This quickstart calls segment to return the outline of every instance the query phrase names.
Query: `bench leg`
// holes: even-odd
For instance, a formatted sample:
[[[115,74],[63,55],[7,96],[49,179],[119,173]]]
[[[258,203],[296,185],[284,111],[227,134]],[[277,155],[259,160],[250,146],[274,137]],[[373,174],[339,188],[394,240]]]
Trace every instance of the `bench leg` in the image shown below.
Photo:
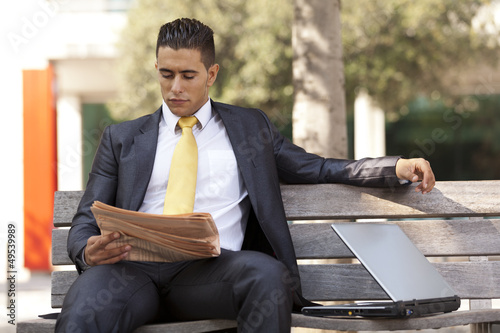
[[[472,324],[470,325],[471,331],[471,333],[500,333],[500,322],[495,322],[491,323],[484,323]]]

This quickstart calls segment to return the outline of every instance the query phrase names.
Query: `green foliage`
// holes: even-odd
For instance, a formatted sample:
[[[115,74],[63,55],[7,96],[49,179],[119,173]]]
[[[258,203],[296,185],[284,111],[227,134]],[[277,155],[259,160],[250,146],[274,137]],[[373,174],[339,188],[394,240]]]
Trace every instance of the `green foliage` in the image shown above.
[[[486,0],[357,0],[342,2],[343,43],[347,101],[352,106],[357,88],[363,87],[374,97],[386,112],[395,114],[402,110],[407,112],[406,104],[420,94],[430,94],[434,91],[444,95],[449,94],[453,84],[448,81],[449,74],[466,67],[472,67],[479,62],[496,64],[498,56],[498,48],[497,35],[486,34],[484,30],[487,26],[478,26],[473,29],[474,18]]]
[[[215,85],[210,92],[212,98],[221,102],[238,104],[244,106],[262,108],[278,126],[285,126],[291,116],[293,101],[291,32],[293,13],[293,3],[289,0],[251,0],[186,0],[182,1],[160,0],[138,0],[135,7],[129,11],[129,23],[123,32],[119,47],[121,54],[118,67],[121,87],[116,100],[109,105],[115,117],[123,119],[131,118],[152,112],[158,108],[162,102],[154,65],[156,41],[159,28],[165,23],[180,17],[196,18],[213,28],[215,34],[216,60],[221,68]]]
[[[123,32],[119,47],[121,55],[118,60],[119,82],[119,95],[109,106],[114,117],[120,120],[133,118],[156,110],[162,103],[154,65],[156,40],[159,27],[164,23],[180,17],[194,17],[211,26],[215,31],[216,53],[217,61],[221,67],[215,86],[211,90],[211,97],[218,101],[263,109],[282,130],[290,124],[293,101],[291,32],[293,22],[294,0],[186,0],[182,1],[162,0],[138,0],[129,13],[129,23]],[[493,64],[498,56],[498,43],[480,29],[472,29],[473,19],[487,0],[350,0],[341,2],[342,31],[347,103],[348,107],[352,107],[356,88],[364,87],[394,119],[408,112],[406,105],[418,95],[438,94],[443,100],[449,99],[450,82],[449,73],[472,67],[480,61]],[[454,100],[447,105],[461,103]]]
[[[498,114],[500,107],[500,95],[478,95],[465,97],[462,108],[446,106],[442,101],[419,98],[408,105],[410,111],[394,123],[387,123],[387,155],[403,155],[407,157],[421,157],[430,161],[437,179],[442,181],[449,180],[477,180],[500,179],[500,121]]]

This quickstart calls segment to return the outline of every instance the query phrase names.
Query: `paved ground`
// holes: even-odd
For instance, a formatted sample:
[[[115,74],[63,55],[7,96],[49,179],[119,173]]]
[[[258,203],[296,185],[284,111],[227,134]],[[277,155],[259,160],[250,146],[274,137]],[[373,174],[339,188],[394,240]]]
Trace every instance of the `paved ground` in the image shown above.
[[[11,300],[14,299],[15,303],[15,322],[32,319],[37,319],[38,315],[56,312],[60,310],[52,309],[50,305],[50,273],[33,273],[27,278],[20,281],[16,281],[15,298],[8,298],[8,293],[11,285],[3,280],[0,284],[0,302],[2,311],[0,313],[0,332],[13,333],[16,331],[14,326],[8,323],[10,319],[9,315],[11,311],[7,308]]]

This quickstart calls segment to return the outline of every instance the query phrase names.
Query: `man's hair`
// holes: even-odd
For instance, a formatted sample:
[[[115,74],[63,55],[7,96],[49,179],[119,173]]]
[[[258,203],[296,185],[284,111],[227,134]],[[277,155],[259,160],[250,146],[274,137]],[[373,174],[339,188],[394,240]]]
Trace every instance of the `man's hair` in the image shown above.
[[[156,57],[158,57],[158,52],[160,47],[168,47],[175,50],[184,49],[190,49],[199,50],[201,54],[201,59],[207,70],[215,63],[215,49],[212,29],[199,21],[194,19],[181,18],[163,25],[160,29],[158,36],[156,48]]]

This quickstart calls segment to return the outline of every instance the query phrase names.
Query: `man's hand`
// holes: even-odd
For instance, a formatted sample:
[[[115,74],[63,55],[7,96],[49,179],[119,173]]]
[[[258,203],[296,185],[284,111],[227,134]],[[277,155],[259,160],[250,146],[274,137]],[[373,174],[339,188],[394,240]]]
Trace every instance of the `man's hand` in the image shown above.
[[[109,244],[120,237],[119,232],[115,232],[107,235],[93,236],[88,239],[87,244],[84,251],[84,257],[85,261],[88,265],[93,266],[104,264],[112,264],[122,260],[126,257],[128,253],[131,249],[131,245],[125,245],[121,247],[116,248],[112,247],[108,247]]]
[[[431,191],[435,184],[435,177],[433,173],[429,162],[421,158],[415,158],[413,159],[399,159],[396,165],[396,174],[399,179],[410,180],[408,181],[414,182],[421,181],[421,184],[417,185],[416,191],[425,194]]]

